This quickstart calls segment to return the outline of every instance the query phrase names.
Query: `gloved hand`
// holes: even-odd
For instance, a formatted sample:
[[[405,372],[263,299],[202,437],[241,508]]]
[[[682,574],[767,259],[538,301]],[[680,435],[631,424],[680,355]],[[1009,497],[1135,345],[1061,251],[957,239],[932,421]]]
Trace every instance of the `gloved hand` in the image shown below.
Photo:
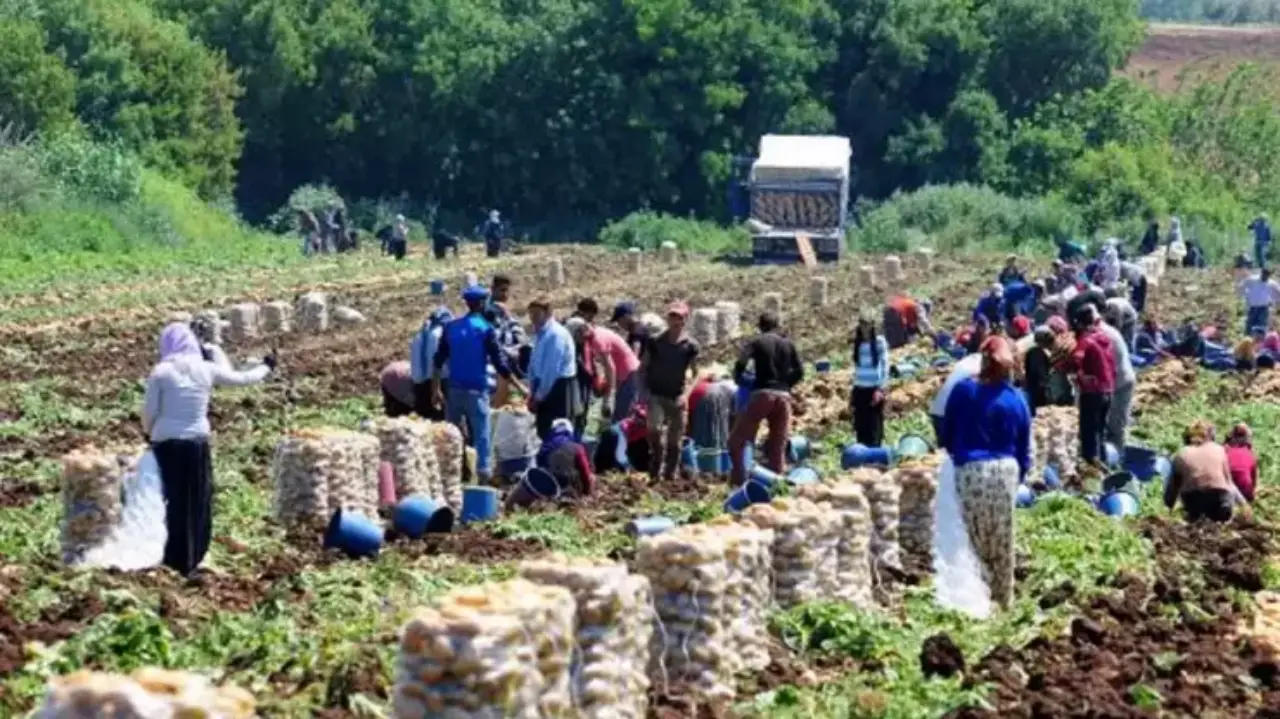
[[[274,372],[278,366],[278,358],[275,352],[262,358],[262,363],[270,370]]]

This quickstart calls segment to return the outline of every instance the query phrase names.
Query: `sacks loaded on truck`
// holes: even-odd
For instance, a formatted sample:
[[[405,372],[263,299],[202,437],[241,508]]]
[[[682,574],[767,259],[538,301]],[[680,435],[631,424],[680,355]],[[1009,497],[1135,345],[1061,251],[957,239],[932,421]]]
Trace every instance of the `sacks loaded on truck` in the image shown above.
[[[851,146],[848,138],[835,136],[766,135],[761,138],[759,155],[752,164],[748,184],[750,192],[750,216],[753,235],[753,258],[758,263],[800,263],[803,259],[800,243],[806,238],[811,246],[813,258],[820,262],[837,262],[844,254],[844,231],[849,199]]]

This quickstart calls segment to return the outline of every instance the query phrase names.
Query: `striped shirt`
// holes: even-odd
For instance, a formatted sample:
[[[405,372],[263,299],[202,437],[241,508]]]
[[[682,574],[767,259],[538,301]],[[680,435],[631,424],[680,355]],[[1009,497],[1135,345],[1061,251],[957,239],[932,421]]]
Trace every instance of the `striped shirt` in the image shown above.
[[[861,388],[883,388],[887,385],[889,377],[889,349],[886,340],[882,337],[876,337],[876,349],[878,353],[878,361],[874,360],[871,344],[864,342],[859,344],[855,350],[854,361],[855,359],[854,386]]]

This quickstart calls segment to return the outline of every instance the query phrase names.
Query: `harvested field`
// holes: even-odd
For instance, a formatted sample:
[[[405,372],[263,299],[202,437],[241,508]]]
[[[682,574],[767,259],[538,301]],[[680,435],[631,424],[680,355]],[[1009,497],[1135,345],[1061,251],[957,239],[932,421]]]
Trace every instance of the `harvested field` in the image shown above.
[[[1154,23],[1149,25],[1147,37],[1139,49],[1130,59],[1123,72],[1126,76],[1146,80],[1162,91],[1171,92],[1183,86],[1190,86],[1225,77],[1235,67],[1246,62],[1267,66],[1275,65],[1280,59],[1280,27],[1186,25]]]

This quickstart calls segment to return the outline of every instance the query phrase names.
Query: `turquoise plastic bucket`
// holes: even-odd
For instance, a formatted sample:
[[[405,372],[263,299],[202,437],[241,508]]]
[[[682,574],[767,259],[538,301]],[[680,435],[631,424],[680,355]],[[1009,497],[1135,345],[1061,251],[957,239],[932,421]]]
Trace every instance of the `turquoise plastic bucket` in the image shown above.
[[[739,513],[753,504],[768,502],[771,494],[767,488],[754,481],[748,481],[732,493],[725,502],[723,506],[724,510],[729,513]]]
[[[328,525],[324,540],[324,547],[338,549],[352,557],[366,557],[377,556],[384,541],[384,531],[379,525],[360,514],[339,509],[334,512]]]
[[[792,435],[788,441],[787,448],[787,457],[789,462],[793,464],[797,464],[806,460],[810,457],[811,451],[811,443],[807,438],[801,435]]]
[[[818,472],[810,467],[798,467],[790,471],[786,478],[787,483],[793,486],[800,486],[818,483],[820,479]]]
[[[911,458],[922,457],[928,454],[931,450],[931,445],[926,439],[918,435],[910,434],[902,437],[897,444],[895,453],[898,458]]]

